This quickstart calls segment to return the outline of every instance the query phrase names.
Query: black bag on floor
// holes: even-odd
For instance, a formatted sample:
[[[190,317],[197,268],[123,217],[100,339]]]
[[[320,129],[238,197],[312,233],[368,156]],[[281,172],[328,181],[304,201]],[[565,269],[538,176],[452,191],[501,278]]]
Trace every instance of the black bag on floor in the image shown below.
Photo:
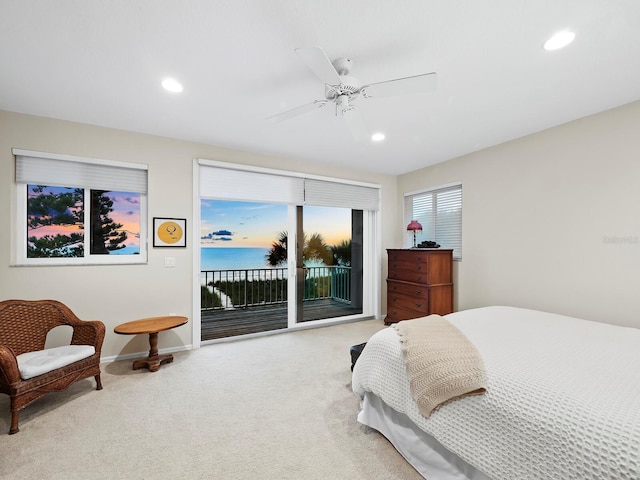
[[[350,347],[351,363],[351,371],[353,371],[356,362],[363,350],[366,345],[366,341],[365,343],[360,344]]]

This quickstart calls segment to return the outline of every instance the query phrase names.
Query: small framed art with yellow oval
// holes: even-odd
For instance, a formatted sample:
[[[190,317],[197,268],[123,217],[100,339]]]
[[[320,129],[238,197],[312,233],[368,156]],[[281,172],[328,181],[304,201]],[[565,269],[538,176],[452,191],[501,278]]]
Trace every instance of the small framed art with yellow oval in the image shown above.
[[[153,232],[154,230],[153,243],[153,247],[186,247],[186,219],[178,218],[154,217],[153,220]]]

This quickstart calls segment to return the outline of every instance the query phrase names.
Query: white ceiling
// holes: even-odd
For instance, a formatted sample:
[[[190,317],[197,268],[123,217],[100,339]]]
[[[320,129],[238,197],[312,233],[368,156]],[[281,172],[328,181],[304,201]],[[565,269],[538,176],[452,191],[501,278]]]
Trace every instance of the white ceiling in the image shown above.
[[[640,99],[640,1],[632,0],[175,0],[0,0],[0,109],[123,129],[255,152],[330,163],[391,174],[401,174]],[[331,60],[348,56],[354,63],[351,74],[365,84],[434,71],[438,73],[438,89],[433,93],[391,98],[359,99],[357,104],[370,130],[386,132],[384,143],[356,142],[342,120],[330,106],[276,125],[265,121],[266,117],[325,97],[323,85],[294,52],[297,47],[321,46]],[[569,28],[577,34],[574,42],[563,50],[545,52],[541,46],[552,33]],[[159,84],[168,75],[184,84],[183,94],[169,94]]]

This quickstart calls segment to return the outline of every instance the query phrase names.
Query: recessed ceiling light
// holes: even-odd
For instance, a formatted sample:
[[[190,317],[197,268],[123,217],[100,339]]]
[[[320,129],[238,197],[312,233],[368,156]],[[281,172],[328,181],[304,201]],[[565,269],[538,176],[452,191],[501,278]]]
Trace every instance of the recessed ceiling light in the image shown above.
[[[385,135],[382,133],[380,132],[376,132],[378,133],[374,133],[371,137],[371,140],[375,142],[379,142],[385,139]]]
[[[183,86],[173,78],[166,78],[166,79],[162,81],[162,85],[165,90],[175,93],[178,93],[183,91]]]
[[[575,37],[575,33],[570,31],[564,31],[554,34],[550,39],[546,41],[544,45],[544,49],[548,51],[556,50],[564,47],[571,43]]]

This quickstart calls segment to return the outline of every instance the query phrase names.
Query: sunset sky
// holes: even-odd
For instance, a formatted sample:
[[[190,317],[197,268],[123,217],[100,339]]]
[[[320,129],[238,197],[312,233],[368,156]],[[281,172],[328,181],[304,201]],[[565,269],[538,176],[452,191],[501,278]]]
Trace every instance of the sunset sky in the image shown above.
[[[107,195],[113,200],[113,211],[109,214],[114,222],[122,224],[122,230],[126,231],[128,235],[127,241],[125,242],[128,247],[139,247],[140,241],[139,237],[140,227],[140,209],[139,194],[127,192],[108,192]],[[58,234],[68,235],[71,233],[83,233],[83,231],[78,225],[70,226],[50,225],[52,226],[43,226],[33,230],[29,230],[28,235],[40,238],[46,235],[54,236]],[[42,193],[47,194],[51,193],[58,194],[70,190],[64,187],[46,187]],[[28,197],[33,197],[37,195],[32,190],[31,185],[28,185]],[[85,218],[85,222],[89,219]]]
[[[201,246],[269,248],[280,232],[287,230],[288,209],[287,205],[201,199]],[[320,233],[327,245],[334,245],[351,238],[351,210],[346,208],[314,207],[304,207],[304,229],[306,234]]]
[[[139,246],[140,242],[140,198],[139,194],[133,194],[129,192],[110,192],[107,194],[114,202],[113,206],[114,210],[110,215],[114,222],[122,224],[122,230],[126,231],[128,235],[126,245],[130,247]]]

